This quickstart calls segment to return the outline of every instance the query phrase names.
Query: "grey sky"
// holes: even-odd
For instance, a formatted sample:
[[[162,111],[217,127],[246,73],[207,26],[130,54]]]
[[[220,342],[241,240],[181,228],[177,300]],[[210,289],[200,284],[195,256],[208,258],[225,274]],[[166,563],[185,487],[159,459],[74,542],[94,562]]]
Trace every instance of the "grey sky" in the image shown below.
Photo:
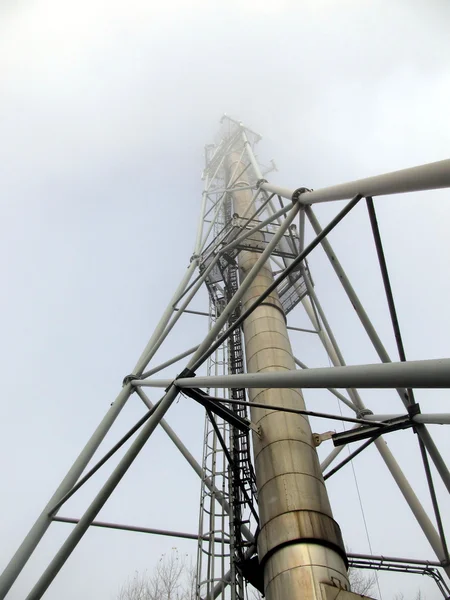
[[[203,146],[214,138],[222,112],[235,116],[263,135],[258,150],[264,162],[274,157],[280,170],[269,178],[289,187],[326,185],[449,157],[450,43],[448,32],[450,9],[446,1],[357,2],[248,0],[219,2],[87,1],[66,4],[53,0],[4,3],[0,9],[0,168],[1,210],[0,267],[4,290],[0,300],[3,406],[0,437],[3,480],[0,564],[6,563],[119,390],[123,376],[131,370],[191,256],[200,202]],[[448,229],[450,213],[448,191],[378,199],[376,205],[409,359],[450,356]],[[196,532],[198,519],[199,482],[161,432],[157,432],[101,514],[101,519]],[[151,567],[161,553],[175,546],[194,555],[196,544],[121,532],[89,531],[46,595],[47,599],[110,598],[130,573]],[[432,558],[432,553],[374,450],[354,462],[375,553]],[[396,356],[366,215],[361,204],[330,237],[392,355]],[[315,283],[349,364],[377,361],[320,248],[310,260]],[[368,552],[351,468],[330,481],[331,506],[353,551]],[[71,527],[57,524],[53,527],[8,598],[22,600]],[[200,460],[203,428],[203,412],[182,400],[171,411],[167,418]],[[426,506],[430,508],[415,441],[410,433],[398,433],[388,441]],[[201,317],[185,317],[185,326],[159,352],[157,363],[198,342],[207,328]],[[407,592],[421,586],[431,600],[438,592],[429,581],[381,577],[384,600],[402,588]],[[316,340],[294,333],[294,352],[309,365],[328,364]],[[396,394],[368,391],[362,395],[370,406],[388,412],[401,409]],[[423,410],[448,411],[447,392],[418,392]],[[143,413],[134,396],[111,434],[113,440]],[[64,515],[79,516],[101,477],[62,510]],[[315,408],[337,410],[333,397],[311,391],[305,398]],[[436,426],[436,438],[445,457],[450,458],[448,434]],[[323,224],[337,211],[338,205],[317,208]],[[448,497],[438,483],[443,512],[449,526]],[[294,314],[290,322],[301,326],[303,317]]]

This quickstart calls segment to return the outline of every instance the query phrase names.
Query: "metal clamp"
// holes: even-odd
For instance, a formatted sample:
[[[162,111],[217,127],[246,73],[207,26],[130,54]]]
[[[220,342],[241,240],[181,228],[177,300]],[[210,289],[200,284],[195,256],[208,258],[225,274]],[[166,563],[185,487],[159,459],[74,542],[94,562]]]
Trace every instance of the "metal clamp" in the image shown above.
[[[336,433],[332,437],[334,445],[338,446],[353,442],[375,437],[396,431],[406,429],[414,426],[414,423],[408,415],[402,415],[402,416],[384,421],[382,427],[378,425],[364,425],[358,428]]]
[[[195,377],[196,375],[196,373],[187,367],[175,378],[177,379],[184,378]]]
[[[329,431],[321,434],[315,433],[311,434],[313,435],[313,441],[315,446],[318,447],[322,442],[333,438],[331,437],[337,432],[333,431]]]
[[[171,387],[175,385],[176,387],[176,382],[178,379],[185,378],[195,377],[196,373],[187,367],[183,370],[183,371],[179,373],[175,379],[173,380],[165,390],[166,394],[168,392]]]
[[[125,376],[122,383],[123,385],[124,386],[125,386],[130,383],[134,380],[139,380],[140,378],[139,376],[132,374],[128,374],[130,375]]]
[[[420,405],[418,403],[414,403],[414,404],[408,406],[407,408],[409,416],[411,420],[414,420],[413,417],[421,413]]]
[[[364,419],[364,417],[375,414],[373,412],[373,411],[367,408],[363,408],[357,412],[356,417],[359,419]]]
[[[314,190],[304,187],[300,187],[295,190],[292,195],[292,202],[295,203],[299,201],[300,195],[304,193],[313,191]]]

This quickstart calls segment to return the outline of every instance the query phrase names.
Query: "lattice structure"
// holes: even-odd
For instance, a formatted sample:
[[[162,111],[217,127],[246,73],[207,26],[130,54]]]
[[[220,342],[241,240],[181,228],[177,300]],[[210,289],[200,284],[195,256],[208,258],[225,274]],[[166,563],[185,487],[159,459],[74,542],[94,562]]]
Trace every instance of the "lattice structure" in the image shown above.
[[[355,598],[348,589],[347,566],[431,575],[446,598],[449,590],[441,571],[450,576],[450,561],[430,464],[430,460],[450,493],[450,473],[426,426],[430,423],[450,424],[450,414],[422,414],[414,396],[414,387],[450,387],[450,359],[407,362],[372,197],[421,190],[450,187],[450,160],[317,190],[283,188],[267,182],[254,153],[261,136],[226,116],[217,143],[206,147],[205,185],[195,249],[187,270],[132,373],[125,377],[122,390],[1,576],[0,600],[6,595],[52,521],[74,523],[72,531],[26,599],[41,598],[90,525],[196,539],[198,545],[197,596],[203,600],[218,598],[244,599],[247,581],[264,592],[269,600],[306,599]],[[324,482],[370,444],[376,447],[436,555],[435,562],[346,554],[338,524],[333,520]],[[157,426],[161,425],[201,480],[199,533],[174,532],[95,521],[97,515]],[[399,355],[399,361],[393,363],[327,238],[357,203],[366,201]],[[307,262],[308,256],[321,244],[381,361],[373,365],[347,366],[316,292]],[[418,440],[434,512],[431,518],[423,508],[382,437],[400,429],[412,429]],[[206,408],[203,461],[197,461],[163,418],[180,392]],[[285,316],[301,305],[312,323],[309,331],[317,335],[328,354],[332,367],[311,370],[292,354]],[[210,316],[210,331],[199,344],[154,367],[155,354],[186,311]],[[79,520],[60,516],[60,507],[134,435],[134,440]],[[90,467],[94,454],[132,393],[139,395],[149,412],[101,459]],[[401,415],[375,415],[366,407],[357,388],[394,388],[400,395]],[[305,408],[301,387],[328,388],[355,416],[323,414]],[[350,422],[354,428],[338,434],[311,434],[308,416]],[[322,229],[312,207],[316,203],[348,199],[349,203]],[[209,313],[190,310],[190,302],[205,284],[209,295]],[[185,367],[177,377],[156,380],[153,375],[185,359]],[[330,438],[336,448],[320,463],[315,446]],[[361,442],[355,451],[336,466],[330,467],[345,444]],[[160,401],[153,406],[145,392],[146,387],[162,388]],[[305,245],[305,224],[308,219],[316,237]],[[207,376],[198,374],[202,365],[207,365]]]

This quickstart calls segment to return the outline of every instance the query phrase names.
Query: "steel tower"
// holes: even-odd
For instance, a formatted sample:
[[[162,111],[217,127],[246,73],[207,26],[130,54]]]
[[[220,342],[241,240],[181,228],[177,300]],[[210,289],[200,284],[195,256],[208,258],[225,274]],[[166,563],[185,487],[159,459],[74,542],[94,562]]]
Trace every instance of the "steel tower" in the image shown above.
[[[218,143],[206,147],[201,215],[193,254],[186,272],[132,373],[124,378],[122,390],[0,577],[0,598],[4,598],[53,520],[75,523],[73,529],[27,598],[33,600],[41,598],[88,528],[92,525],[197,539],[197,599],[244,599],[247,581],[271,600],[302,599],[309,600],[350,600],[358,597],[349,590],[347,566],[422,573],[434,578],[445,598],[450,592],[440,570],[450,576],[450,561],[431,471],[430,460],[450,492],[450,473],[426,426],[430,423],[450,424],[450,414],[422,414],[414,396],[414,388],[450,388],[450,358],[407,362],[397,317],[374,206],[373,196],[450,187],[450,159],[314,191],[303,187],[292,190],[269,184],[253,152],[261,136],[225,115]],[[376,447],[436,555],[436,561],[347,554],[338,524],[333,518],[325,481],[370,444]],[[198,535],[94,521],[97,515],[157,426],[161,426],[202,480]],[[393,363],[327,238],[358,202],[366,202],[400,359]],[[316,292],[307,259],[316,246],[321,244],[381,361],[376,365],[347,366]],[[432,522],[382,437],[400,429],[409,429],[417,435],[434,511]],[[204,453],[201,463],[195,459],[163,417],[180,393],[205,407]],[[303,307],[333,366],[311,370],[292,353],[286,316],[298,305]],[[148,367],[157,351],[182,316],[189,311],[209,318],[209,332],[202,341],[162,364]],[[67,519],[57,514],[66,501],[133,435],[133,442],[80,519]],[[137,393],[149,411],[105,456],[86,471],[97,449],[132,393]],[[355,413],[352,417],[318,413],[305,406],[301,388],[327,389]],[[397,414],[377,415],[366,407],[357,388],[394,388],[404,406]],[[316,203],[347,199],[349,203],[322,229],[312,207]],[[312,433],[309,416],[349,422],[352,428],[342,433]],[[208,289],[209,311],[192,311],[189,304],[203,286]],[[154,379],[155,374],[186,358],[184,370],[169,379]],[[336,447],[320,465],[315,447],[328,438]],[[345,444],[362,442],[348,457],[330,469]],[[145,392],[146,387],[164,388],[159,401],[153,406]],[[305,228],[307,219],[315,233],[312,243],[305,244]]]

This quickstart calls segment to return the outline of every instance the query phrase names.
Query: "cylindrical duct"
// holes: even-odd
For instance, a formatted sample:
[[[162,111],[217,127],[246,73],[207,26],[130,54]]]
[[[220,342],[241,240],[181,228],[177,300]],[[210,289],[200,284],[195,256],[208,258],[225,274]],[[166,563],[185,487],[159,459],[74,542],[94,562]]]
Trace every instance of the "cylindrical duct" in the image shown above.
[[[264,587],[267,600],[287,600],[301,598],[305,600],[322,600],[321,583],[333,582],[348,590],[345,552],[338,524],[334,521],[308,419],[302,416],[256,407],[251,409],[251,421],[260,428],[260,434],[253,437],[255,470],[257,479],[260,528],[258,539],[258,556],[264,570]],[[293,370],[295,367],[283,309],[277,293],[273,292],[243,323],[247,372],[259,372]],[[249,401],[301,409],[305,407],[300,389],[250,389]],[[266,262],[243,298],[242,309],[246,310],[274,280],[270,264]],[[241,283],[260,256],[256,252],[241,251],[238,258]],[[233,193],[235,213],[243,216],[253,196],[248,189]],[[236,151],[229,154],[227,168],[241,173],[246,164],[240,164],[240,153]],[[248,185],[241,177],[239,184]]]

